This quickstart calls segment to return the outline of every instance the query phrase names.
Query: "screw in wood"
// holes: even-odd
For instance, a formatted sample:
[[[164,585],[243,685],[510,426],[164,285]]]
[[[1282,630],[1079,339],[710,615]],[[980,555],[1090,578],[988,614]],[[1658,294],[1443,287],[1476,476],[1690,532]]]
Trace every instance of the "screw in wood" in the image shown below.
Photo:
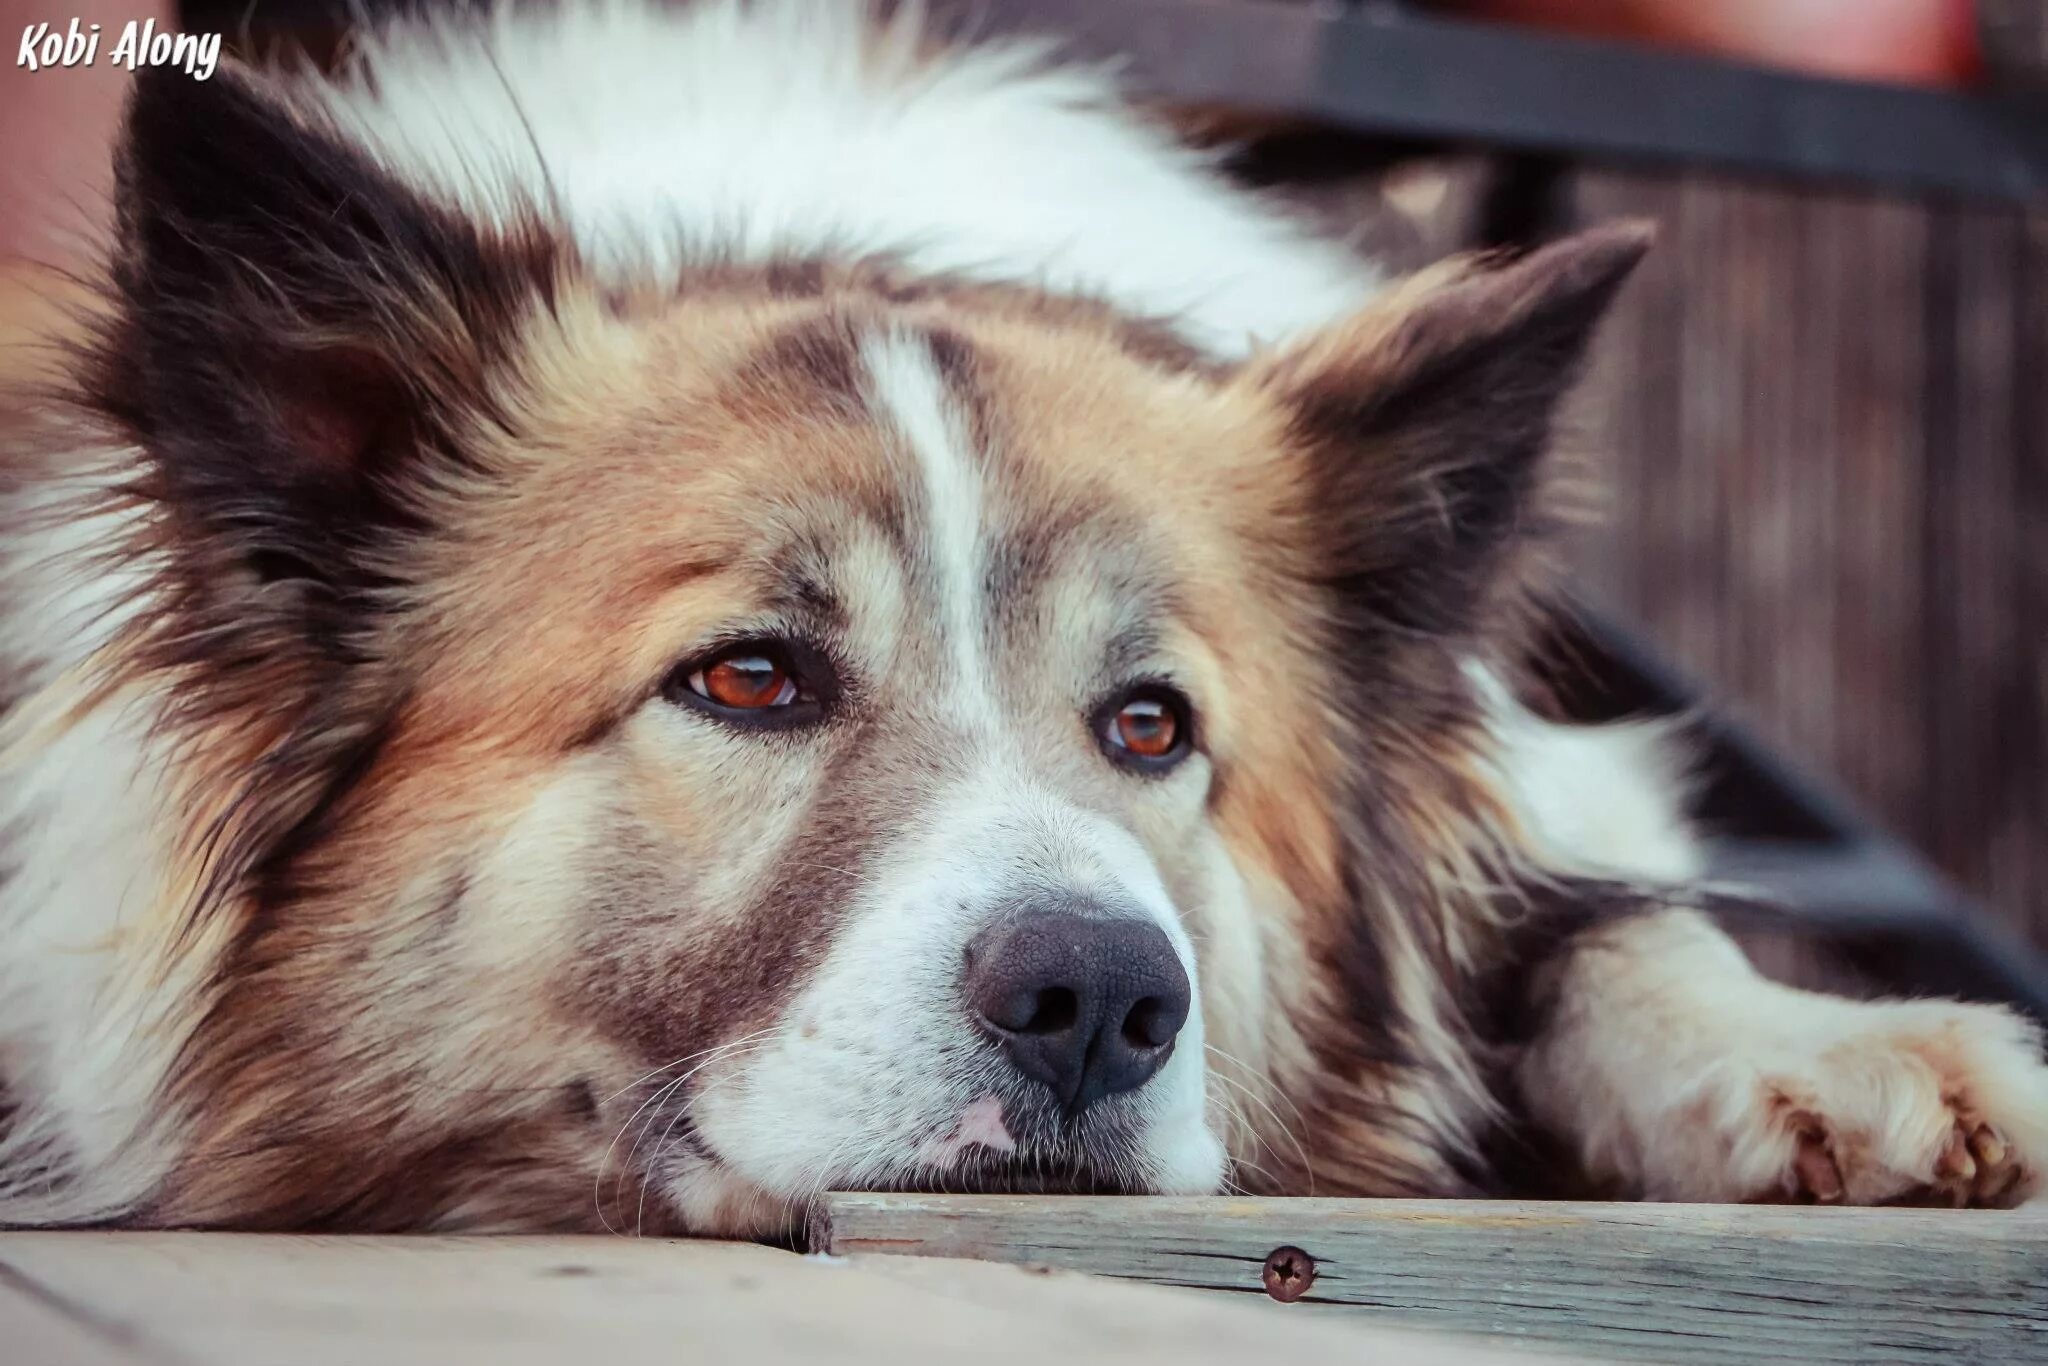
[[[1262,1272],[1262,1282],[1268,1294],[1277,1301],[1291,1303],[1301,1298],[1313,1285],[1316,1273],[1316,1264],[1313,1258],[1298,1248],[1283,1246],[1273,1251],[1266,1259]]]

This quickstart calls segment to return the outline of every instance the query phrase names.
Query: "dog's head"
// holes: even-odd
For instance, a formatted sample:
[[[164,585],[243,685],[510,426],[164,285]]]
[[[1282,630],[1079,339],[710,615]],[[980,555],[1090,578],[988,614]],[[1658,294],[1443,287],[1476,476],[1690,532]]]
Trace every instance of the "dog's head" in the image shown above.
[[[1407,991],[1365,919],[1434,894],[1432,858],[1470,859],[1459,832],[1485,824],[1462,658],[1515,597],[1516,564],[1547,521],[1540,466],[1554,404],[1644,236],[1609,229],[1518,260],[1455,263],[1393,290],[1366,313],[1295,346],[1226,365],[1108,307],[995,285],[906,280],[881,261],[709,266],[635,289],[594,282],[537,211],[482,223],[406,188],[323,122],[236,79],[143,78],[124,159],[119,291],[94,394],[145,455],[135,553],[153,578],[111,687],[148,680],[176,752],[182,911],[219,966],[172,1087],[192,1141],[161,1210],[184,1220],[575,1225],[597,1213],[728,1230],[772,1225],[830,1186],[1029,1186],[1189,1192],[1217,1189],[1265,1083],[1373,1056],[1365,994]]]

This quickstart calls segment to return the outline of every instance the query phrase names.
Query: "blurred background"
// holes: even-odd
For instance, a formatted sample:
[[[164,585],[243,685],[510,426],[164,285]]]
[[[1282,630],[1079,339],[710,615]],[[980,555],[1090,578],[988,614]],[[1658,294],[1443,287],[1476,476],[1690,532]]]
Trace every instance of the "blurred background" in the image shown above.
[[[1529,244],[1617,214],[1657,219],[1664,237],[1609,328],[1581,406],[1584,440],[1612,490],[1606,521],[1582,538],[1577,567],[1588,623],[1557,650],[1576,670],[1572,706],[1590,716],[1710,706],[1713,755],[1701,814],[1725,836],[1725,866],[1781,891],[1803,918],[1762,925],[1751,946],[1782,974],[1840,985],[1907,986],[2022,998],[2048,1014],[2048,978],[2022,944],[2048,945],[2048,93],[2048,6],[2037,0],[933,0],[928,8],[967,31],[1052,33],[1074,54],[1121,58],[1131,84],[1194,137],[1229,144],[1232,172],[1301,206],[1397,269],[1467,247]],[[329,60],[374,0],[166,0],[158,12],[247,53],[299,46]],[[37,107],[89,139],[106,116]],[[19,81],[6,107],[15,128],[28,118]]]

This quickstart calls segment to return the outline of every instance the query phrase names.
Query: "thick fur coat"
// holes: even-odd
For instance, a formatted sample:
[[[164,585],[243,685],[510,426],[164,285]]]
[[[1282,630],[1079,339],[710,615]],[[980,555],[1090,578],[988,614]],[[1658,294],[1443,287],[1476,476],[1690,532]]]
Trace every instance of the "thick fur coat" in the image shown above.
[[[1119,101],[1109,79],[1016,45],[952,48],[903,16],[791,0],[601,1],[386,31],[335,75],[142,73],[119,157],[118,231],[59,382],[9,401],[0,513],[0,1222],[375,1230],[619,1228],[776,1235],[823,1189],[890,1186],[1433,1195],[1590,1189],[1659,1199],[2020,1200],[2048,1160],[2048,1076],[2031,1026],[1989,1006],[1835,1001],[1765,982],[1691,902],[1696,863],[1671,756],[1656,731],[1553,726],[1520,704],[1517,670],[1568,498],[1552,430],[1595,328],[1650,236],[1620,224],[1517,258],[1460,259],[1397,282],[1235,188]],[[1087,1105],[1035,1079],[961,984],[985,935],[1049,905],[1092,924],[1142,928],[1186,992],[1186,1021],[1125,1020],[1144,1067]]]

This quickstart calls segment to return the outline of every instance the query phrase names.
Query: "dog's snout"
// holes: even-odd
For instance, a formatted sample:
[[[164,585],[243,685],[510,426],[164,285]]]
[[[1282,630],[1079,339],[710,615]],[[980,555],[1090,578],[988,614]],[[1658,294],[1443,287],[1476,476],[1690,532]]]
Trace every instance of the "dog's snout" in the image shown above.
[[[1012,915],[978,935],[968,946],[963,987],[969,1007],[1022,1074],[1049,1086],[1066,1113],[1074,1116],[1105,1097],[1141,1087],[1164,1064],[1189,1013],[1192,990],[1179,958],[1165,932],[1148,921],[1083,915],[1070,910],[1041,910]]]

